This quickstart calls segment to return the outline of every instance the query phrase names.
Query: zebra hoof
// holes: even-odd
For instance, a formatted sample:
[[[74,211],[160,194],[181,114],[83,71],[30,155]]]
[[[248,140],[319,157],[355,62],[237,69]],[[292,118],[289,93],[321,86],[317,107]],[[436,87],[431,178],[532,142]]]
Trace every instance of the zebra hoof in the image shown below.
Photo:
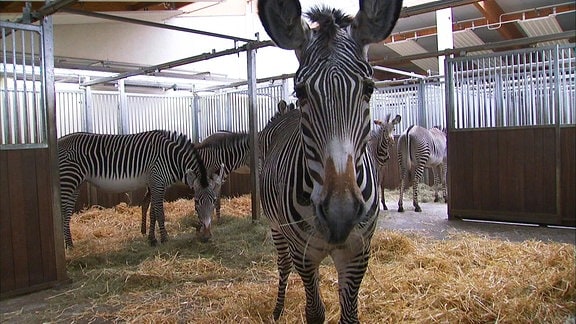
[[[438,202],[440,199],[437,197],[435,197],[434,202]]]
[[[415,212],[422,212],[422,210],[420,206],[416,206],[415,208]]]
[[[277,322],[281,316],[283,312],[283,308],[278,309],[278,307],[277,306],[274,310],[273,315],[274,321]]]
[[[398,210],[398,212],[404,212],[404,208],[403,207],[399,207]]]
[[[157,245],[157,240],[155,239],[150,239],[149,242],[150,246],[154,246],[153,247]]]
[[[388,210],[387,206],[384,204],[383,205],[383,210]]]

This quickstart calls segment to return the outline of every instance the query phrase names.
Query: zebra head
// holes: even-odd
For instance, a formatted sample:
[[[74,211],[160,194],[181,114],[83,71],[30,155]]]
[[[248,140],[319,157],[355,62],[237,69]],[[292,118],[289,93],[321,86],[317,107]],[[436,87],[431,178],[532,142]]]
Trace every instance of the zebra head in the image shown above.
[[[294,50],[300,64],[294,78],[295,90],[301,112],[301,130],[305,159],[304,175],[312,187],[310,195],[320,227],[326,229],[324,234],[330,243],[341,243],[346,240],[353,227],[366,218],[368,199],[373,199],[375,189],[363,191],[367,185],[366,178],[374,176],[369,166],[365,166],[365,150],[370,132],[370,112],[369,101],[375,86],[372,80],[373,69],[367,61],[367,45],[385,39],[391,32],[399,16],[402,5],[402,0],[360,0],[359,12],[353,17],[347,16],[341,10],[324,7],[315,7],[306,13],[310,25],[301,16],[301,7],[298,0],[258,0],[258,10],[260,19],[269,36],[281,48]]]
[[[207,176],[208,183],[203,183],[201,180],[192,169],[187,170],[186,175],[186,183],[194,190],[194,202],[196,214],[198,215],[199,225],[197,229],[199,238],[202,242],[207,242],[212,237],[211,228],[212,216],[214,213],[216,200],[220,193],[222,178],[223,167],[220,173],[206,173],[212,176]]]
[[[395,127],[401,120],[401,116],[397,114],[394,119],[390,120],[391,115],[387,114],[385,121],[379,120],[374,120],[374,123],[379,126],[371,140],[375,141],[375,149],[374,153],[377,161],[380,166],[384,164],[390,157],[389,151],[389,147],[394,143],[394,139],[393,134]]]

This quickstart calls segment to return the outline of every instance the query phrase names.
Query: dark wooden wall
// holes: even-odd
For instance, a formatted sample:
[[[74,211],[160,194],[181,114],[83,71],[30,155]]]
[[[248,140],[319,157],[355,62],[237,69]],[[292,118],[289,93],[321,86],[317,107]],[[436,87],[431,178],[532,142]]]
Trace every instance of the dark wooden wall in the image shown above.
[[[527,128],[492,129],[461,131],[450,131],[448,140],[449,190],[449,201],[448,208],[449,218],[468,218],[549,225],[576,226],[574,177],[575,160],[574,127],[561,128],[561,136],[557,139],[555,127],[532,127]],[[562,176],[559,191],[557,185],[556,174],[557,166]],[[559,144],[561,156],[557,164],[557,150]]]
[[[67,280],[65,266],[65,253],[62,242],[55,241],[62,238],[61,222],[54,220],[51,175],[48,149],[22,149],[20,150],[0,150],[0,249],[1,253],[0,288],[0,298],[42,289],[58,284]],[[57,229],[55,224],[60,224]],[[55,234],[58,230],[60,235]]]

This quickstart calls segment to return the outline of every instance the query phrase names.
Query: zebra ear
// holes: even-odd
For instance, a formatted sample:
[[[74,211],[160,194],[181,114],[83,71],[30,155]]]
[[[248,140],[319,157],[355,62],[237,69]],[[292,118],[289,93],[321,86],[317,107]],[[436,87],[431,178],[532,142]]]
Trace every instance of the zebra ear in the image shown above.
[[[307,39],[307,33],[309,29],[307,24],[301,17],[302,13],[301,6],[298,0],[258,0],[258,13],[261,23],[268,34],[277,46],[284,49],[300,50]]]
[[[195,173],[192,169],[188,169],[185,175],[186,179],[185,179],[188,186],[194,189],[195,183],[195,179],[196,181],[197,177]]]
[[[278,111],[278,112],[282,114],[286,112],[288,109],[287,110],[287,105],[286,101],[282,100],[280,100],[277,105]]]
[[[402,6],[402,0],[359,0],[360,8],[354,19],[352,26],[352,37],[362,46],[381,41],[388,37],[396,23],[399,17]]]
[[[400,123],[401,119],[401,116],[400,115],[396,115],[396,117],[392,120],[392,124],[395,125],[399,123]]]

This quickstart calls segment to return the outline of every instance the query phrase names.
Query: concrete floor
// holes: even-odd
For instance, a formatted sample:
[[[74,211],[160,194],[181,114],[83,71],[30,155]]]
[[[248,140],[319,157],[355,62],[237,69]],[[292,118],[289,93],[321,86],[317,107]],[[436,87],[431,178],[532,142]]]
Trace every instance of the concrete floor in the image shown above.
[[[472,233],[492,238],[497,238],[512,241],[534,240],[546,242],[550,241],[564,243],[568,243],[576,245],[576,229],[572,228],[547,227],[502,223],[492,223],[476,221],[448,220],[447,207],[446,203],[421,203],[422,212],[415,212],[411,201],[404,201],[405,212],[401,213],[397,212],[397,204],[387,203],[389,210],[380,210],[379,228],[416,233],[439,239],[445,239],[448,235],[461,232]]]

